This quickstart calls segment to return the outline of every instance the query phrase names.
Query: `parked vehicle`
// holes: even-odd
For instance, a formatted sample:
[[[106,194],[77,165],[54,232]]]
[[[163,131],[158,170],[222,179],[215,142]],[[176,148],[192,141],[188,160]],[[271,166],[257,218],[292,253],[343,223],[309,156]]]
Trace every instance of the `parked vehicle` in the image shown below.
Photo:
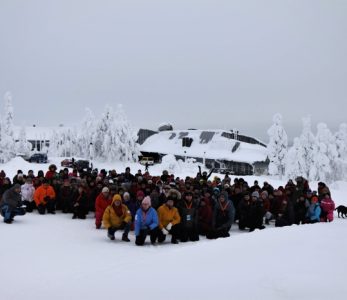
[[[28,161],[32,163],[32,162],[39,163],[47,163],[48,161],[47,154],[43,153],[36,153],[32,155],[31,155],[28,160]]]
[[[146,165],[146,164],[150,165],[154,165],[154,159],[151,157],[142,157],[139,162],[141,165]]]
[[[63,159],[65,160],[61,161],[61,165],[62,167],[77,168],[79,170],[86,169],[90,167],[90,162],[87,160],[79,160],[75,161],[74,159]]]

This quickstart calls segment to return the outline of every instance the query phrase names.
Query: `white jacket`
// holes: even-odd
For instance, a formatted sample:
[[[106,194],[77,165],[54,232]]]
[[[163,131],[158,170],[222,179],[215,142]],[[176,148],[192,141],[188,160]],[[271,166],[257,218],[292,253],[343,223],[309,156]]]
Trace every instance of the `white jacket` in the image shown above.
[[[33,185],[34,184],[30,184],[26,183],[25,184],[21,186],[21,190],[22,198],[23,201],[33,201],[33,197],[35,190],[35,189]]]

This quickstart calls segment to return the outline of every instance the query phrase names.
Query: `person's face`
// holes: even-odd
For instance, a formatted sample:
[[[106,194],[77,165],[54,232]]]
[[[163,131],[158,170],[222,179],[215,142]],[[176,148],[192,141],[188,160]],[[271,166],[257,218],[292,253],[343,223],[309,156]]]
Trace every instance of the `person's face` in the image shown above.
[[[114,202],[115,206],[119,207],[121,205],[121,201],[118,201],[118,200]]]
[[[174,201],[172,200],[168,200],[166,204],[168,207],[172,208],[174,205]]]
[[[187,202],[191,202],[192,200],[192,195],[186,195],[185,199],[186,199]]]
[[[144,202],[143,203],[142,201],[141,206],[144,210],[147,210],[148,209],[150,205],[148,203]]]

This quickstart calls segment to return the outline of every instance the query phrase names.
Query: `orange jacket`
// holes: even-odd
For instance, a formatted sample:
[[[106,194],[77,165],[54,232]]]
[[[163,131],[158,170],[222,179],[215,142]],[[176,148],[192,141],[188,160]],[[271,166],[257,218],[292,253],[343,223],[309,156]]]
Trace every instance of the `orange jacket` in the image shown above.
[[[56,195],[54,190],[52,186],[50,186],[50,185],[46,187],[43,185],[41,185],[41,186],[37,188],[34,194],[34,200],[37,206],[41,204],[45,204],[47,203],[45,199],[47,196],[51,199],[55,199]]]
[[[171,209],[165,204],[163,204],[163,205],[159,207],[157,211],[158,213],[159,224],[159,228],[161,229],[165,227],[170,223],[172,223],[172,225],[175,225],[181,222],[181,219],[177,208],[176,207],[172,207]]]

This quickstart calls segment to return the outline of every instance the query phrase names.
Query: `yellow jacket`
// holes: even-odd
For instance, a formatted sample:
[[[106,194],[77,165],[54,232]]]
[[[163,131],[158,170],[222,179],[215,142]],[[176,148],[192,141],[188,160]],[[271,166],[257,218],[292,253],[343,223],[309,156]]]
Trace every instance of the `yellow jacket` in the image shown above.
[[[119,227],[122,225],[122,221],[127,223],[131,222],[132,218],[131,214],[127,206],[123,204],[120,204],[122,212],[122,215],[120,216],[117,215],[115,210],[115,206],[114,204],[115,200],[113,200],[111,205],[108,206],[105,210],[102,221],[105,228],[115,227]]]
[[[172,207],[171,209],[165,204],[164,204],[160,206],[157,211],[158,213],[159,224],[159,228],[161,229],[165,227],[170,223],[173,225],[179,224],[181,222],[181,218],[179,214],[178,210],[176,207]]]

